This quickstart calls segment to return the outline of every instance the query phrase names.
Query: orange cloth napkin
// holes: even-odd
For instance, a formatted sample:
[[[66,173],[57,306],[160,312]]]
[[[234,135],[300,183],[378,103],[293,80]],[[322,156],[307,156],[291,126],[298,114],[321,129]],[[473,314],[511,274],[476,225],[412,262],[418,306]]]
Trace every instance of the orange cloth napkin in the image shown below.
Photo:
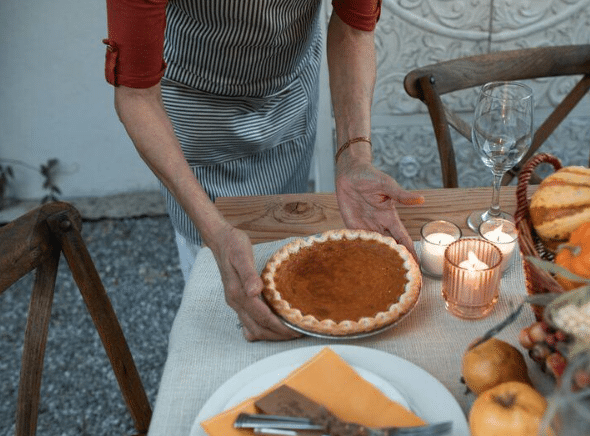
[[[301,366],[293,371],[283,380],[259,395],[248,399],[228,410],[200,423],[209,436],[241,436],[252,434],[252,430],[234,429],[233,423],[240,412],[257,413],[254,402],[279,386],[285,384],[328,408],[331,412],[341,419],[362,424],[366,426],[414,426],[426,424],[423,420],[398,403],[391,400],[379,390],[360,376],[352,367],[330,348],[326,347]]]

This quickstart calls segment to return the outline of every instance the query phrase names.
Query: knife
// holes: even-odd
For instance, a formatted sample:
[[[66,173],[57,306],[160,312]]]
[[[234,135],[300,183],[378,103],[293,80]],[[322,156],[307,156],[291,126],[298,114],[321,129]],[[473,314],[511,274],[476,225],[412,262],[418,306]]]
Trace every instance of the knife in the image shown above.
[[[317,424],[313,424],[310,419],[303,417],[296,417],[258,414],[240,413],[234,423],[234,428],[250,428],[254,429],[271,428],[286,430],[323,430],[324,426]]]
[[[304,417],[309,419],[310,423],[318,425],[331,436],[376,436],[411,435],[442,435],[448,433],[452,427],[452,422],[447,422],[424,426],[381,429],[368,428],[359,424],[346,422],[339,419],[326,408],[286,385],[282,385],[256,401],[254,405],[266,414],[273,415],[276,420],[278,416],[289,417]]]

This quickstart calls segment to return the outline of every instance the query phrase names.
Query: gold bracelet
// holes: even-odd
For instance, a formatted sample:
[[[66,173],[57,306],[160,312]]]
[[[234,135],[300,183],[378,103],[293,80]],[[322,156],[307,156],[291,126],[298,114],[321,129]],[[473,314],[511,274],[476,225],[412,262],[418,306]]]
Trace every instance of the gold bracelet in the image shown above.
[[[339,148],[335,156],[335,162],[337,162],[339,158],[343,151],[344,151],[352,144],[359,142],[367,142],[370,146],[372,149],[372,144],[370,138],[368,137],[355,137],[357,138],[350,139]]]

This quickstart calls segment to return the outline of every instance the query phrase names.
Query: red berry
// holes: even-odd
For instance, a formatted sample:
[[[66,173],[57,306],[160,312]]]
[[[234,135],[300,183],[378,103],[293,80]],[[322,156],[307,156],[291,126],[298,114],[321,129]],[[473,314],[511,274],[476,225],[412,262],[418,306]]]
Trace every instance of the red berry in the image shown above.
[[[534,346],[530,349],[529,354],[531,358],[535,361],[540,363],[544,363],[546,358],[551,354],[550,348],[544,343],[539,342],[539,343],[534,344]]]
[[[535,343],[540,343],[544,342],[547,336],[547,333],[543,324],[547,325],[546,324],[542,322],[536,322],[530,327],[529,334],[531,341]]]
[[[546,337],[545,342],[552,348],[554,348],[557,343],[558,342],[555,334],[550,334]]]
[[[521,330],[518,337],[519,341],[519,342],[523,347],[527,349],[531,349],[532,348],[534,344],[530,337],[529,332],[529,327],[521,329]]]
[[[565,369],[567,362],[565,358],[558,352],[554,352],[547,357],[545,362],[547,367],[557,379],[560,377]]]
[[[582,370],[578,370],[574,375],[574,382],[577,387],[581,389],[590,386],[590,373],[587,371]]]
[[[566,333],[560,330],[557,330],[555,333],[556,340],[560,342],[566,342],[568,338]]]

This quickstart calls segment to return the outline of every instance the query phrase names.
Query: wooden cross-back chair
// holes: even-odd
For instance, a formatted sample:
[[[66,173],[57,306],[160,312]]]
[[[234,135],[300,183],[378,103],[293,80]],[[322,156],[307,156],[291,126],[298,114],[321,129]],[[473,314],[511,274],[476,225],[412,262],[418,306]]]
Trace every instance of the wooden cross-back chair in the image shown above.
[[[73,277],[80,291],[103,344],[117,379],[118,383],[139,435],[146,435],[152,413],[148,399],[122,330],[107,294],[81,235],[81,218],[79,212],[70,204],[63,202],[53,202],[42,206],[0,228],[0,294],[22,277],[35,269],[35,279],[31,295],[24,339],[17,405],[16,424],[16,436],[34,435],[36,431],[43,363],[59,260],[62,253],[66,259]]]
[[[481,86],[491,81],[516,81],[549,77],[582,75],[582,77],[534,133],[531,147],[522,159],[521,164],[525,163],[538,149],[584,96],[590,88],[590,45],[572,45],[503,51],[454,59],[422,67],[409,72],[404,79],[404,88],[409,95],[422,101],[427,105],[436,138],[442,170],[443,186],[447,188],[458,187],[455,154],[449,126],[452,127],[471,142],[471,125],[443,103],[441,96],[452,92]],[[519,172],[521,166],[517,165],[504,176],[502,183],[506,186]],[[590,164],[590,143],[589,145],[589,162]]]

